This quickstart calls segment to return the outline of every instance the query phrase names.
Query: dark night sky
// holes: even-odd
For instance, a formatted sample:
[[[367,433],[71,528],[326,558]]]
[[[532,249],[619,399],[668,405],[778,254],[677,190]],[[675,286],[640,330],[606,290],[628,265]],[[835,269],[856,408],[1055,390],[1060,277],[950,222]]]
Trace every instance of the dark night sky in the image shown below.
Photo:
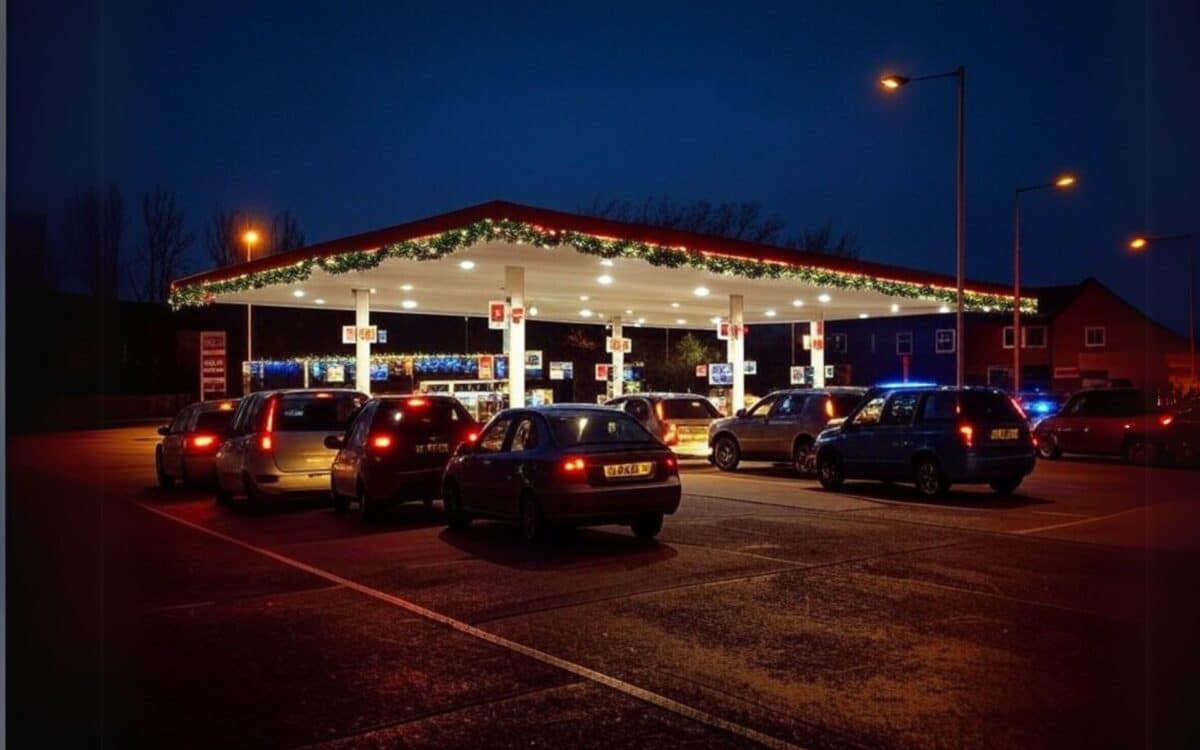
[[[918,75],[968,66],[968,273],[973,279],[1010,280],[1011,190],[1070,167],[1081,179],[1076,192],[1027,196],[1024,213],[1027,283],[1067,283],[1092,274],[1179,330],[1186,320],[1181,248],[1160,247],[1152,259],[1130,257],[1121,248],[1131,232],[1200,232],[1200,43],[1200,5],[1193,0],[1055,3],[561,3],[445,4],[353,3],[151,3],[12,0],[9,5],[9,188],[12,207],[60,213],[64,195],[85,181],[117,181],[128,201],[158,182],[179,193],[196,228],[217,204],[270,212],[290,207],[313,242],[498,198],[574,211],[600,197],[756,200],[797,228],[830,220],[860,236],[866,259],[953,271],[953,82],[932,80],[887,97],[874,82],[889,69]]]

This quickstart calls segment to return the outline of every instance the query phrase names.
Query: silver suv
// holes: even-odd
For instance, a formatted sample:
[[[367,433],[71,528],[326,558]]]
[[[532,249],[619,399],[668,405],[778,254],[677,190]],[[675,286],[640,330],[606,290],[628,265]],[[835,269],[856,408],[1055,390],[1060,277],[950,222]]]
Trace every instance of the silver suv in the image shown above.
[[[720,418],[720,413],[705,396],[694,394],[657,393],[652,392],[619,397],[608,401],[605,405],[622,409],[640,422],[653,434],[657,436],[679,457],[706,458],[709,453],[708,440],[709,428],[713,421]]]
[[[798,472],[807,473],[812,472],[811,449],[817,436],[831,419],[843,417],[858,404],[865,392],[862,388],[828,388],[824,389],[792,389],[773,392],[762,398],[749,409],[739,410],[735,416],[716,421],[709,428],[708,443],[712,450],[712,462],[722,471],[734,471],[742,459],[791,463]]]

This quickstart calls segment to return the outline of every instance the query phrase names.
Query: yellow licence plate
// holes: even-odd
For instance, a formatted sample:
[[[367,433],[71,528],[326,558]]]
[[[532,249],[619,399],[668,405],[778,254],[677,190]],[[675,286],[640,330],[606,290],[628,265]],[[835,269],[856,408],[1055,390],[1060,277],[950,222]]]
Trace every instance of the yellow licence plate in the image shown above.
[[[991,429],[990,436],[992,440],[1017,440],[1019,435],[1019,430],[1016,428],[996,428],[998,429]]]
[[[624,478],[643,477],[651,474],[653,470],[653,462],[638,462],[640,463],[616,464],[604,465],[604,476],[609,479]]]

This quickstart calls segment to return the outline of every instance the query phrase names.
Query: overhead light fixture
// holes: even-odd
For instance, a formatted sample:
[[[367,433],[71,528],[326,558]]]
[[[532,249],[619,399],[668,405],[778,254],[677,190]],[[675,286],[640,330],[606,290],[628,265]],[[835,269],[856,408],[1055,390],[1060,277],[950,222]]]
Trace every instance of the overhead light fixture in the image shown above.
[[[721,321],[721,317],[719,316],[714,316],[709,320],[715,325],[719,325]]]
[[[375,294],[377,293],[377,289],[375,288],[371,288],[368,290],[370,294]]]
[[[795,307],[803,307],[805,303],[800,299],[794,299],[791,304]]]
[[[600,276],[596,278],[597,283],[607,286],[613,284],[613,276],[606,274]]]
[[[946,305],[942,305],[939,309],[940,314],[941,313],[948,313],[950,312],[950,308]]]
[[[698,297],[706,297],[710,294],[710,290],[707,288],[702,286],[698,286],[693,290],[693,294]]]
[[[868,314],[864,312],[865,313],[859,313],[858,317],[861,319],[866,319],[870,316]]]
[[[899,304],[893,303],[890,307],[890,312],[894,313],[898,313],[900,309],[900,308]]]
[[[679,318],[675,321],[677,325],[685,325],[687,324],[687,320],[682,318]]]
[[[528,308],[528,312],[529,316],[534,317],[538,316],[538,309],[535,305]]]
[[[641,317],[637,319],[636,324],[640,326],[644,324],[645,322],[645,317]]]
[[[631,309],[626,309],[624,312],[625,315],[631,315],[633,314],[633,310]]]
[[[586,309],[586,308],[579,311],[580,316],[584,318],[589,318],[593,317],[594,313],[590,309]]]
[[[831,300],[831,295],[823,293],[818,296],[818,301],[822,303],[829,303]]]
[[[402,308],[407,309],[415,309],[419,304],[414,300],[408,299],[404,299],[401,303]]]
[[[318,305],[324,305],[326,301],[322,298],[316,298],[315,300],[314,298],[314,303]]]
[[[771,318],[776,317],[777,313],[774,309],[769,309],[764,312],[765,316]]]
[[[297,298],[304,298],[305,294],[304,290],[300,289],[293,290],[293,296]]]
[[[474,261],[470,260],[463,260],[458,264],[461,269],[467,271],[474,269],[476,265]]]
[[[588,295],[580,295],[579,298],[580,301],[584,301],[585,302],[590,300],[590,296]]]
[[[611,259],[600,259],[600,265],[606,267],[613,267],[614,263]]]
[[[414,287],[411,283],[406,283],[399,286],[400,290],[405,291],[412,291]]]
[[[677,309],[680,307],[680,303],[676,302],[672,302],[671,305],[672,308]]]

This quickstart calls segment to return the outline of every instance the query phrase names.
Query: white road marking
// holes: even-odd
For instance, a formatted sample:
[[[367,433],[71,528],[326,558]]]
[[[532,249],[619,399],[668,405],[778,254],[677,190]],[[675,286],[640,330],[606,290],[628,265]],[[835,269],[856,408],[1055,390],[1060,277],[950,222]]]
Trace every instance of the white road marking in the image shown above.
[[[143,503],[136,503],[142,509],[174,522],[378,600],[473,637],[589,680],[657,707],[706,725],[753,741],[766,747],[793,750],[803,750],[799,746],[725,719],[584,666],[494,634],[464,622],[426,608],[402,598],[367,586],[325,570],[178,517]]]
[[[1114,513],[1104,515],[1085,518],[1078,520],[1055,524],[1019,530],[1011,533],[1022,534],[1030,534],[1097,522],[1125,515],[1143,510],[1143,507],[1139,506]]]

